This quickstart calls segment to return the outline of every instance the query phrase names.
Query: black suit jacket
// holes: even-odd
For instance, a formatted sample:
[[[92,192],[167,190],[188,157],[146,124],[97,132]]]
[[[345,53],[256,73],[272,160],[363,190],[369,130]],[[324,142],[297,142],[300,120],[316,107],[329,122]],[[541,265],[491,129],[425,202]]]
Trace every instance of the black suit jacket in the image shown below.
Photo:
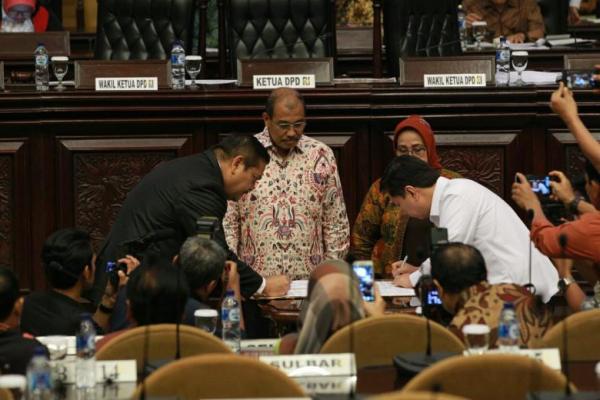
[[[227,202],[221,170],[213,150],[208,150],[202,153],[175,159],[159,165],[146,175],[128,195],[106,240],[98,256],[94,289],[91,296],[95,303],[99,301],[106,285],[105,261],[113,261],[123,256],[121,243],[141,238],[154,231],[165,229],[173,229],[175,234],[172,238],[155,243],[162,255],[171,258],[176,255],[186,238],[196,233],[196,220],[203,216],[212,216],[222,221],[227,209]],[[241,260],[228,248],[222,227],[217,233],[215,239],[227,250],[229,259],[237,262],[242,295],[248,297],[255,293],[262,283],[262,277]]]

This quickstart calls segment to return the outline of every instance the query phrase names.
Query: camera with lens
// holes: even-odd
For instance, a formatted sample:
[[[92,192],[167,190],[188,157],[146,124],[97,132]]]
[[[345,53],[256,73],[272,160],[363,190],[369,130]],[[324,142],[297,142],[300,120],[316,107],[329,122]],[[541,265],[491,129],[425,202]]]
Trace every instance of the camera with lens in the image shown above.
[[[209,216],[204,216],[199,218],[196,222],[196,234],[211,240],[214,239],[216,233],[219,229],[220,226],[218,218]]]
[[[126,263],[119,263],[112,261],[107,261],[106,264],[105,271],[111,284],[114,288],[118,288],[119,283],[119,279],[118,272],[121,271],[127,275],[128,267]]]

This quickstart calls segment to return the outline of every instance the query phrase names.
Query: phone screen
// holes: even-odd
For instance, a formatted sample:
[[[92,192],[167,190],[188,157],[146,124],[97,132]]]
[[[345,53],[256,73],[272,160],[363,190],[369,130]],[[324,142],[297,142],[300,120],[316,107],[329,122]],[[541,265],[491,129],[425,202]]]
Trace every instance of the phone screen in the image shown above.
[[[535,178],[529,177],[528,179],[534,193],[544,197],[549,196],[552,192],[550,184],[551,178],[548,176],[541,178]]]
[[[430,305],[441,305],[442,303],[437,290],[430,290],[427,294],[427,304]]]
[[[353,270],[357,277],[358,277],[360,290],[364,300],[371,302],[375,300],[374,295],[373,289],[374,279],[374,274],[373,265],[372,261],[355,261],[353,264]]]

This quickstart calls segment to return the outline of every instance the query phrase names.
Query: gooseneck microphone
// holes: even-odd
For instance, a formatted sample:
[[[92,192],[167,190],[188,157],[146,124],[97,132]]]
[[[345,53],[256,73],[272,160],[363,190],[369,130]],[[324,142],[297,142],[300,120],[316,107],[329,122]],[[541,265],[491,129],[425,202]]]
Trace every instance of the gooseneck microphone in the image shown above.
[[[562,333],[563,341],[563,351],[564,367],[563,371],[566,378],[565,389],[565,395],[567,398],[571,396],[570,379],[569,367],[568,350],[568,338],[567,321],[567,317],[563,321]],[[568,239],[565,234],[561,234],[558,239],[561,252],[561,258],[565,259],[566,248]]]
[[[529,237],[529,244],[528,267],[528,283],[523,286],[526,289],[533,295],[537,294],[536,293],[536,288],[532,281],[532,258],[533,246],[533,242]],[[527,221],[530,227],[534,217],[534,211],[531,209],[527,209]]]

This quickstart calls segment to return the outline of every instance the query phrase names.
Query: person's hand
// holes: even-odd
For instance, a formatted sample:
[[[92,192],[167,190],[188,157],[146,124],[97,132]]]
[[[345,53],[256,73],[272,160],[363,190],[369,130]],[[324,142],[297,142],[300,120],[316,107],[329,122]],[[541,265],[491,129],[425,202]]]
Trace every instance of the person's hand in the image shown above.
[[[525,210],[529,210],[530,209],[536,211],[541,209],[541,206],[536,194],[533,191],[526,177],[521,173],[516,174],[518,181],[513,183],[512,188],[512,198],[519,207]]]
[[[579,11],[577,7],[570,6],[569,8],[568,15],[568,23],[572,25],[577,24],[581,21]]]
[[[363,300],[363,308],[367,316],[380,316],[384,315],[385,310],[386,306],[386,303],[382,296],[380,295],[378,285],[375,283],[373,286],[374,297],[374,301],[370,302]]]
[[[395,286],[407,288],[412,288],[413,286],[410,280],[410,273],[405,273],[394,277],[393,283]]]
[[[239,289],[240,283],[239,274],[237,271],[237,264],[232,261],[226,261],[224,271],[226,275],[227,288],[233,290],[237,294],[239,293]]]
[[[467,27],[471,27],[473,22],[480,21],[482,20],[482,16],[476,13],[471,13],[467,15],[466,15],[465,19]]]
[[[402,274],[409,274],[414,272],[418,270],[419,268],[412,265],[403,261],[397,261],[391,264],[392,270],[392,276],[394,277],[398,276]]]
[[[117,273],[119,277],[119,288],[125,286],[129,279],[129,275],[136,269],[140,266],[140,261],[132,255],[127,255],[122,258],[117,260],[117,264],[126,264],[127,268],[127,273],[119,270]]]
[[[524,43],[526,38],[524,33],[515,33],[517,34],[509,35],[508,35],[506,39],[511,43],[515,44],[518,43]]]
[[[550,184],[552,191],[551,199],[557,201],[561,202],[567,206],[574,200],[575,196],[571,183],[564,173],[560,171],[551,171],[548,176],[554,177],[557,181],[551,181]]]
[[[551,109],[560,116],[561,119],[566,123],[572,119],[577,117],[578,113],[578,109],[577,104],[574,99],[571,91],[565,86],[563,82],[560,82],[559,87],[551,96]]]
[[[277,297],[285,295],[288,291],[290,287],[290,282],[289,278],[285,275],[277,275],[265,278],[266,282],[266,285],[263,291],[262,295],[269,297]]]

